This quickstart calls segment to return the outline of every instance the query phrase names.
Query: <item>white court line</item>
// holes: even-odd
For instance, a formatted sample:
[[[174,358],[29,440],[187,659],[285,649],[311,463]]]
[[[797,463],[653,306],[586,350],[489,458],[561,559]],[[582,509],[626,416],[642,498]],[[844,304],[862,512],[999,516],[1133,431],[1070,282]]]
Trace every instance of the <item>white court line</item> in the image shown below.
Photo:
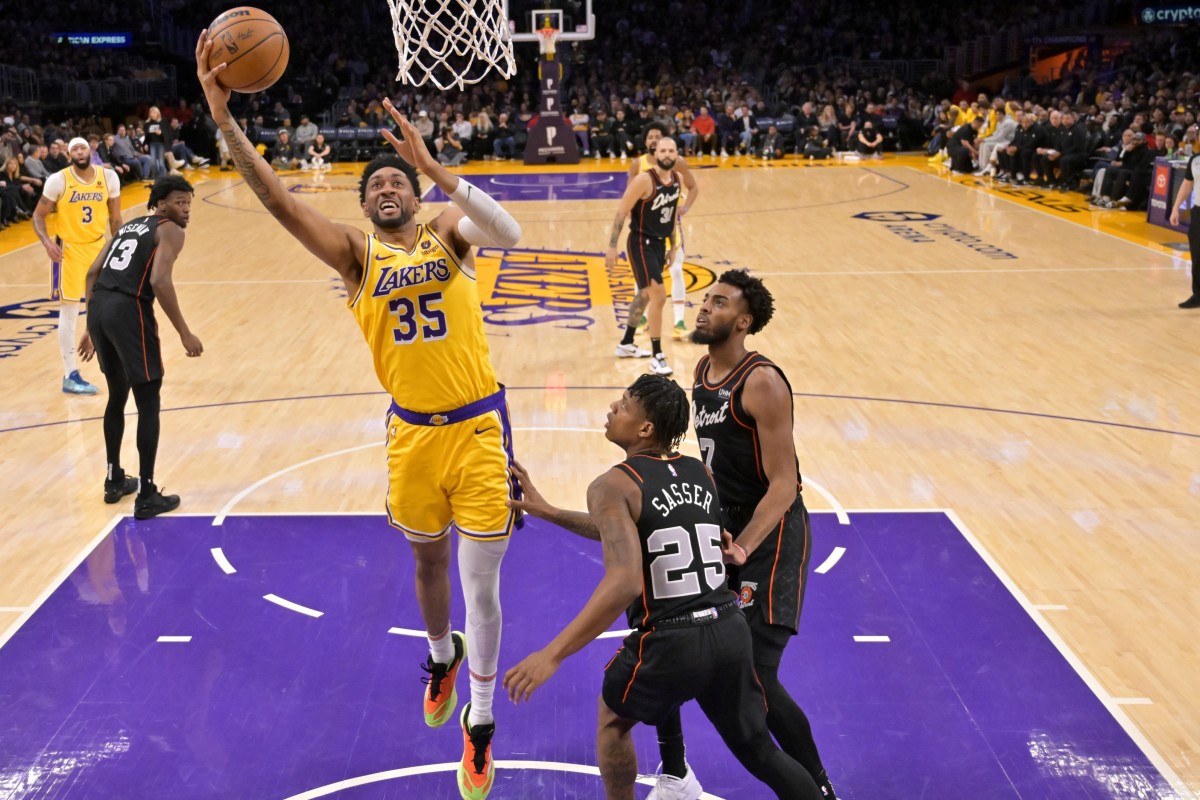
[[[952,509],[943,509],[945,514],[1042,631],[1138,747],[1172,787],[1177,794],[1175,798],[1160,798],[1160,800],[1180,800],[1194,796],[1185,784],[1112,696],[1108,694],[1098,680],[995,560]]]
[[[389,634],[410,636],[424,638],[428,637],[426,631],[422,630],[411,629],[400,627],[393,627],[388,630]]]
[[[1068,606],[1064,605],[1043,604],[1039,604],[1032,607],[1040,611],[1064,611],[1068,610]]]
[[[385,771],[351,778],[316,788],[285,798],[285,800],[313,800],[360,786],[412,776],[457,771],[460,762],[448,762],[444,763],[421,765]],[[521,760],[498,760],[494,762],[496,770],[540,770],[571,773],[600,777],[598,767],[588,765],[543,761]],[[639,775],[636,782],[649,786],[655,786],[656,776]],[[720,797],[706,792],[700,795],[701,800],[724,800]]]
[[[324,615],[324,612],[318,611],[282,598],[272,593],[264,595],[263,599],[285,608],[314,618],[318,618]]]
[[[837,499],[825,488],[805,475],[802,479],[802,485],[806,487],[811,487],[828,502],[836,513],[839,524],[844,525],[849,525],[850,521],[848,513]]]
[[[229,561],[223,552],[222,548],[218,547],[214,547],[209,550],[214,560],[225,574],[234,574],[236,570]]]
[[[374,442],[369,444],[348,448],[306,460],[280,470],[252,484],[236,494],[222,507],[212,522],[212,526],[220,526],[231,509],[242,499],[255,490],[278,477],[305,466],[345,454],[373,447],[382,447],[384,442]]]
[[[175,636],[167,635],[159,636],[156,641],[160,643],[188,643],[192,641],[192,636],[188,635]]]
[[[1153,701],[1148,698],[1122,698],[1114,697],[1111,698],[1113,702],[1119,705],[1153,705]]]
[[[61,586],[103,539],[108,536],[125,516],[117,514],[109,522],[60,573],[47,587],[31,605],[27,607],[18,619],[6,630],[0,633],[0,649],[4,646],[59,586]]]
[[[846,548],[837,545],[826,560],[814,571],[819,574],[826,574],[837,564],[846,551]]]
[[[883,635],[857,635],[853,637],[854,642],[867,643],[887,643],[891,641],[889,636]]]
[[[618,638],[623,638],[632,633],[632,630],[615,630],[613,631],[606,631],[600,634],[596,637],[597,639]]]

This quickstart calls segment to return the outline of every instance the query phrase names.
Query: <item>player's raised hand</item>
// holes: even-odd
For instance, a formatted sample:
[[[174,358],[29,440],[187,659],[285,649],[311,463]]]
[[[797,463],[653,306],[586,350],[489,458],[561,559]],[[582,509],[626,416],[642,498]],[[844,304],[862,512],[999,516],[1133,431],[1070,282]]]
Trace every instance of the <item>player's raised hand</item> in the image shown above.
[[[503,686],[514,704],[519,704],[522,700],[528,701],[533,691],[547,681],[557,670],[560,663],[549,655],[543,649],[528,656],[517,665],[506,672],[503,682]]]
[[[428,173],[430,168],[439,166],[438,162],[430,153],[423,139],[413,124],[394,107],[389,98],[385,98],[382,105],[396,123],[401,133],[402,139],[385,128],[380,132],[403,160],[423,172]]]
[[[195,53],[197,68],[197,74],[211,110],[216,105],[227,106],[232,91],[224,87],[216,80],[216,76],[227,68],[227,64],[223,62],[212,69],[208,69],[209,57],[213,44],[212,40],[208,38],[208,30],[201,30],[197,43]]]

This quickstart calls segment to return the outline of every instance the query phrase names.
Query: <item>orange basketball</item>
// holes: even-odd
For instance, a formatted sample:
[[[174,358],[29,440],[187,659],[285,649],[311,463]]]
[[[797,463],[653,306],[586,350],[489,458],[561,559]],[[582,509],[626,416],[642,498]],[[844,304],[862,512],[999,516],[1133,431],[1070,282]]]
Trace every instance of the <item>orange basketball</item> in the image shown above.
[[[252,7],[238,7],[222,13],[209,25],[208,36],[213,42],[208,65],[209,70],[222,63],[229,64],[216,78],[223,87],[243,93],[253,93],[265,90],[276,82],[286,69],[290,52],[288,38],[279,23],[268,12]]]

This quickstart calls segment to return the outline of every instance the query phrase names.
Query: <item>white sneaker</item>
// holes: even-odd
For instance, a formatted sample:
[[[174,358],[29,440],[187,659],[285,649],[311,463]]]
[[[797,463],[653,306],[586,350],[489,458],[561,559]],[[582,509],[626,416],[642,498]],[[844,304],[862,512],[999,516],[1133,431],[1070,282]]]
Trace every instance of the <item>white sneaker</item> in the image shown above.
[[[649,366],[651,373],[662,376],[670,375],[673,373],[673,369],[666,360],[665,354],[660,353],[652,358]]]
[[[616,358],[646,358],[651,356],[652,352],[639,347],[635,344],[618,344],[615,351]]]
[[[647,796],[646,800],[700,800],[702,793],[702,786],[695,777],[694,772],[687,764],[687,771],[684,779],[662,773],[658,776],[656,785]]]

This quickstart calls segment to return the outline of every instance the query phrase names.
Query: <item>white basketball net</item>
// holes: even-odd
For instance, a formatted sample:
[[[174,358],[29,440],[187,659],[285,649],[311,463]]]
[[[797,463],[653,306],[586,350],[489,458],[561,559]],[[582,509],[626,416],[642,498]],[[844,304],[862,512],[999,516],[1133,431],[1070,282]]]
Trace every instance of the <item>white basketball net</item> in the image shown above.
[[[480,82],[493,67],[506,78],[513,77],[515,66],[509,29],[501,0],[388,0],[393,20],[393,31],[399,58],[397,80],[417,87],[429,82],[443,90]]]

